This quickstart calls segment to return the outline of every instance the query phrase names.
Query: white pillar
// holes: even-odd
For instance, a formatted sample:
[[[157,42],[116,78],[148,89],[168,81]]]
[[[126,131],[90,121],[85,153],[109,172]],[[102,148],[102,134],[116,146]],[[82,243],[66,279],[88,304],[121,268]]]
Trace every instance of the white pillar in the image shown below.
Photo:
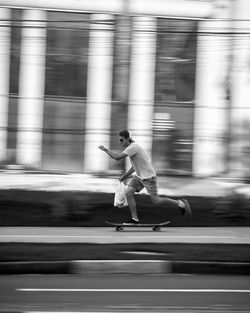
[[[17,155],[17,163],[39,168],[41,162],[42,150],[42,139],[43,117],[44,95],[46,48],[46,12],[37,10],[25,10],[23,16],[24,21],[23,25],[21,41],[21,54],[20,65],[19,88],[18,117]]]
[[[249,34],[250,28],[250,0],[239,0],[235,2],[234,13],[234,33],[232,49],[234,54],[232,68],[232,75],[231,79],[232,85],[232,97],[231,120],[232,130],[231,155],[230,170],[233,175],[241,177],[250,176],[250,38]]]
[[[4,161],[7,156],[7,137],[8,115],[9,89],[9,84],[10,62],[10,24],[11,14],[10,9],[0,8],[0,162]]]
[[[103,171],[107,170],[109,166],[109,158],[97,147],[100,145],[109,146],[110,130],[111,102],[112,92],[113,53],[114,38],[113,29],[113,17],[109,15],[99,14],[94,14],[91,18],[90,40],[89,45],[88,70],[87,104],[86,113],[86,125],[85,148],[85,159],[84,170],[88,172]]]
[[[225,161],[226,153],[226,138],[228,130],[228,117],[227,113],[228,107],[228,103],[226,91],[226,85],[228,81],[228,58],[230,50],[230,40],[227,34],[229,27],[229,22],[226,18],[225,20],[213,20],[203,21],[199,23],[199,32],[197,44],[197,60],[196,83],[195,108],[194,125],[193,174],[199,176],[207,176],[222,173],[225,169],[226,165]]]
[[[154,110],[154,91],[155,69],[156,38],[157,20],[151,17],[135,17],[133,23],[133,29],[130,78],[128,122],[128,128],[136,141],[151,155],[152,151],[152,121]]]

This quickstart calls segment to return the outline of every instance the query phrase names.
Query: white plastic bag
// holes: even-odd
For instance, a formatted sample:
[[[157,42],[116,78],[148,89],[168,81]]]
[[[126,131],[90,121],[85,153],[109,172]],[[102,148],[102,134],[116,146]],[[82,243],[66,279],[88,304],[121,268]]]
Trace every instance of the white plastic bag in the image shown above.
[[[115,194],[114,199],[114,206],[117,207],[121,208],[122,207],[128,206],[128,205],[125,193],[127,187],[126,186],[123,182],[118,181],[118,183]]]

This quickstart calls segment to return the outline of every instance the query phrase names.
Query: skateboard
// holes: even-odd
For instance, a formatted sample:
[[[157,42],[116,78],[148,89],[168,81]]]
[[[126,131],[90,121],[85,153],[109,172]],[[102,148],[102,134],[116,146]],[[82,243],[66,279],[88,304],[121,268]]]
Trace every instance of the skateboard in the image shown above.
[[[161,229],[161,227],[167,226],[172,221],[167,221],[160,223],[144,223],[137,224],[123,223],[115,223],[107,221],[105,221],[106,223],[115,227],[116,231],[120,231],[124,230],[125,227],[151,227],[153,231],[160,231]]]

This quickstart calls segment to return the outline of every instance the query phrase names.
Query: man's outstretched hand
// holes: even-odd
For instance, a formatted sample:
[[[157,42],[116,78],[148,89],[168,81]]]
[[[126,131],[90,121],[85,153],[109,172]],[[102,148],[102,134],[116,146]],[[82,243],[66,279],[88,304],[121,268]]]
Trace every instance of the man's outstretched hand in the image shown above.
[[[98,148],[103,151],[106,151],[108,149],[103,146],[99,146]]]

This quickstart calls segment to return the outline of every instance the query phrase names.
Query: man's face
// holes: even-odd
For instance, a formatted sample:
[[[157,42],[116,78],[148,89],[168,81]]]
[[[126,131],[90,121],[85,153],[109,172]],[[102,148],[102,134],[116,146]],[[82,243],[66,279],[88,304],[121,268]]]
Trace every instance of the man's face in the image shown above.
[[[126,139],[125,137],[121,137],[120,135],[119,140],[120,142],[122,147],[127,147],[129,143],[129,138]]]

